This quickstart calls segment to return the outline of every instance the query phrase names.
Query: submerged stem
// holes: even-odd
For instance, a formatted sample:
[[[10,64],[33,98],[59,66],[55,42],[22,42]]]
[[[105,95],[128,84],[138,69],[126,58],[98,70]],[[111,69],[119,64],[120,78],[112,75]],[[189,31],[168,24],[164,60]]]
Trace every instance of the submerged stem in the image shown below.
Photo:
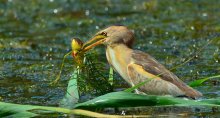
[[[49,84],[53,84],[52,85],[57,83],[60,79],[63,68],[66,57],[72,53],[72,51],[71,51],[67,53],[63,56],[62,64],[61,62],[61,64],[59,73],[54,81],[51,83]]]

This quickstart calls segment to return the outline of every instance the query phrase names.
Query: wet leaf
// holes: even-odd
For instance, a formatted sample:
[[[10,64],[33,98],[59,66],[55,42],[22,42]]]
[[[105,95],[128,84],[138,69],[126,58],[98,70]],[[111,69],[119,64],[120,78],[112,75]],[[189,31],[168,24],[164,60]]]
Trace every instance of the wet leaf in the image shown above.
[[[220,79],[220,75],[216,75],[218,76],[213,76],[201,79],[193,81],[189,83],[189,86],[194,87],[200,86],[205,82],[211,79],[218,78]]]
[[[39,116],[44,116],[44,118],[47,112],[49,115],[46,116],[52,116],[49,114],[61,113],[66,114],[71,114],[87,116],[92,117],[96,116],[97,117],[119,117],[116,115],[112,115],[102,114],[85,110],[79,109],[72,109],[74,110],[58,107],[48,107],[44,106],[26,105],[16,104],[0,102],[0,115],[1,117],[14,118],[27,118]],[[57,117],[59,116],[62,114],[58,114]],[[56,117],[57,116],[52,115],[54,116],[52,117]]]
[[[79,94],[77,85],[78,85],[77,81],[79,73],[79,69],[76,69],[71,76],[70,80],[69,80],[67,89],[66,93],[64,97],[61,101],[60,103],[62,107],[68,108],[72,108],[76,103],[78,103],[79,98]]]
[[[96,108],[119,107],[129,107],[148,106],[168,106],[172,105],[177,106],[189,106],[187,107],[196,106],[215,106],[220,107],[220,103],[216,101],[220,101],[219,100],[218,98],[214,99],[206,100],[194,100],[178,98],[173,97],[169,96],[165,96],[147,95],[143,95],[126,92],[122,91],[123,92],[114,92],[103,95],[96,98],[83,103],[76,104],[75,108],[92,109]]]

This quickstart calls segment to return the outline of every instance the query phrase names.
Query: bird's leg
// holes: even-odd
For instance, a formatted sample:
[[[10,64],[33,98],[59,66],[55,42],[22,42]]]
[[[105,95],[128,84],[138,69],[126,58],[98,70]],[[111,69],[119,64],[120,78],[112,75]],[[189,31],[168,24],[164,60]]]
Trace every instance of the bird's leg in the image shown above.
[[[137,89],[135,89],[135,93],[137,94],[146,95],[146,93],[142,92]]]
[[[135,89],[135,93],[138,94],[146,95],[146,93],[142,92],[137,89]],[[132,87],[136,86],[134,84],[134,83],[131,83]]]

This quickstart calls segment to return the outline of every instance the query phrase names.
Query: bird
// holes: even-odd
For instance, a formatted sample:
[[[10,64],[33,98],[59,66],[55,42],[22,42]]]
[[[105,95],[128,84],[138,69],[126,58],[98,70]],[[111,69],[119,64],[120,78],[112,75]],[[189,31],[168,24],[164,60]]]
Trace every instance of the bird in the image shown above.
[[[99,45],[104,44],[106,48],[106,54],[107,60],[110,65],[126,82],[130,84],[130,86],[134,86],[142,82],[147,81],[144,85],[139,87],[135,92],[141,94],[158,95],[170,95],[176,97],[183,96],[189,98],[196,99],[202,96],[202,93],[192,88],[185,83],[181,80],[173,73],[167,69],[154,58],[150,55],[142,51],[132,49],[133,44],[135,39],[134,34],[128,27],[119,25],[113,25],[115,26],[110,26],[102,30],[97,33],[89,40],[85,44],[83,48],[84,52],[88,51],[94,47]]]

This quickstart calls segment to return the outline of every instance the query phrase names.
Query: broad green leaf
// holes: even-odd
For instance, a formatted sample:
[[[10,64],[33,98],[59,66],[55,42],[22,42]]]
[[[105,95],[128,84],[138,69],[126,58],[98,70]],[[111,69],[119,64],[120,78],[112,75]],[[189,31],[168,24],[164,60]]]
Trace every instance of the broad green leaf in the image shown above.
[[[220,80],[220,75],[216,75],[218,76],[213,76],[201,79],[193,81],[189,83],[189,86],[194,87],[201,86],[205,81],[215,78],[219,78]]]
[[[215,102],[219,100],[220,99],[213,99],[209,101],[202,101],[204,100],[199,101],[191,100],[187,99],[177,98],[169,96],[163,96],[147,95],[143,95],[126,92],[120,91],[122,92],[114,92],[103,95],[86,102],[82,103],[76,104],[75,108],[90,109],[98,108],[115,107],[129,107],[148,106],[162,106],[166,105],[171,106],[169,105],[182,106],[202,106],[200,105],[216,106],[220,107],[220,106],[219,102]]]
[[[40,115],[39,114],[31,112],[30,110],[33,110],[38,108],[38,107],[30,105],[23,105],[15,104],[0,102],[0,116],[3,117],[18,117],[27,118],[32,117]]]
[[[110,115],[98,113],[90,111],[79,109],[72,109],[74,110],[64,108],[56,107],[48,107],[42,106],[30,105],[26,105],[16,104],[0,102],[0,117],[15,118],[27,118],[39,116],[50,117],[53,113],[57,113],[70,114],[80,115],[92,117],[121,117],[118,115]],[[49,113],[50,114],[45,114],[45,113]],[[53,117],[55,117],[54,115]]]
[[[33,109],[31,108],[36,108],[29,105],[15,105],[13,104],[0,102],[0,116],[3,117],[22,117],[27,118],[36,116],[39,115],[28,111],[29,110]]]
[[[65,114],[72,114],[88,116],[93,117],[91,116],[102,117],[118,117],[120,116],[112,115],[107,115],[89,111],[85,110],[86,109],[92,109],[112,107],[116,108],[119,107],[129,107],[150,106],[185,106],[190,107],[194,106],[198,107],[200,106],[215,107],[220,107],[220,102],[219,98],[214,99],[198,100],[191,100],[179,98],[175,98],[170,96],[163,96],[147,95],[143,95],[125,92],[114,92],[96,98],[86,102],[77,104],[76,103],[75,108],[82,108],[80,109],[72,109],[74,110],[64,108],[56,107],[37,106],[33,105],[24,105],[8,103],[0,102],[0,116],[3,117],[18,117],[27,118],[36,116],[41,115],[47,115],[47,114],[44,113],[49,113],[48,115],[52,114],[57,112]]]
[[[65,95],[63,99],[61,100],[60,105],[63,107],[68,108],[72,108],[77,102],[78,104],[79,96],[77,84],[77,80],[79,73],[80,69],[79,71],[79,68],[78,68],[74,70],[73,74],[72,74],[68,84],[67,90]]]

